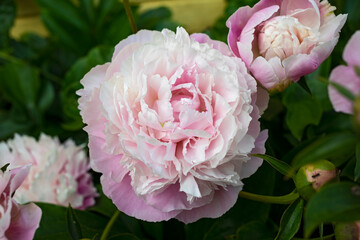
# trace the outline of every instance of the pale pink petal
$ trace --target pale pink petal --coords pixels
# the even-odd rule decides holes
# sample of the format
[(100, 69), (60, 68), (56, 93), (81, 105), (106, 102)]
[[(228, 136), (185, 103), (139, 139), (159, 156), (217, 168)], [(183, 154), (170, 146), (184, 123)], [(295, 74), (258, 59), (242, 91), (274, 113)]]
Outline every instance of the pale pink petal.
[(106, 121), (102, 114), (100, 114), (100, 109), (101, 103), (99, 97), (99, 87), (101, 83), (105, 80), (105, 75), (108, 68), (109, 64), (105, 64), (96, 67), (90, 70), (90, 72), (85, 75), (81, 82), (85, 88), (77, 91), (77, 93), (80, 97), (78, 101), (79, 103), (80, 114), (81, 114), (83, 120), (87, 125), (85, 128), (86, 131), (93, 135), (100, 136), (104, 136), (104, 132), (99, 129), (103, 129), (104, 122)]
[(293, 55), (283, 61), (284, 69), (285, 67), (286, 74), (290, 80), (295, 82), (299, 80), (301, 76), (309, 74), (315, 71), (324, 60), (330, 55), (336, 44), (339, 38), (333, 38), (332, 40), (324, 43), (317, 46), (312, 50), (310, 54), (303, 54)]
[(11, 210), (11, 217), (12, 217), (10, 226), (7, 230), (5, 235), (8, 239), (29, 240), (33, 239), (36, 230), (39, 226), (40, 221), (42, 213), (41, 209), (39, 207), (32, 203), (25, 205), (18, 205), (13, 201), (13, 206)]
[[(254, 174), (258, 168), (262, 165), (263, 160), (261, 158), (253, 157), (251, 156), (249, 160), (246, 162), (242, 164), (241, 171), (241, 175), (240, 173), (241, 178), (247, 178)], [(269, 131), (265, 130), (261, 132), (260, 132), (259, 136), (256, 138), (255, 143), (255, 147), (252, 151), (251, 154), (265, 154), (266, 149), (265, 148), (265, 143), (268, 137), (268, 132)]]
[(120, 211), (124, 212), (128, 215), (141, 219), (152, 222), (167, 220), (176, 216), (182, 210), (173, 210), (169, 212), (159, 210), (151, 206), (146, 204), (144, 200), (136, 195), (131, 185), (131, 178), (127, 175), (123, 178), (121, 182), (115, 182), (111, 179), (104, 176), (101, 177), (101, 181), (103, 188), (104, 193), (110, 198)]
[(281, 15), (290, 15), (299, 9), (304, 9), (311, 8), (317, 11), (318, 18), (320, 18), (320, 14), (316, 1), (319, 1), (317, 0), (283, 0), (281, 6)]
[(320, 35), (319, 40), (320, 42), (324, 42), (332, 40), (334, 38), (339, 38), (339, 33), (342, 28), (346, 22), (347, 16), (346, 14), (339, 14), (339, 15), (333, 18), (329, 21), (324, 24), (320, 27)]
[(176, 219), (180, 220), (186, 224), (197, 221), (201, 218), (217, 218), (221, 216), (231, 208), (237, 201), (238, 195), (242, 188), (242, 186), (235, 187), (229, 186), (225, 189), (220, 189), (215, 192), (212, 201), (208, 204), (201, 207), (190, 210), (185, 210), (176, 216)]
[(150, 42), (152, 41), (155, 34), (155, 31), (145, 30), (141, 30), (136, 33), (138, 34), (128, 36), (127, 38), (121, 41), (115, 46), (115, 50), (113, 54), (112, 61), (116, 58), (120, 51), (124, 49), (126, 46), (126, 48), (133, 43), (145, 43)]
[(360, 31), (358, 31), (354, 33), (348, 42), (344, 50), (343, 57), (346, 62), (351, 66), (356, 66), (360, 68)]
[(253, 40), (254, 42), (254, 37), (255, 29), (258, 25), (267, 20), (279, 10), (279, 6), (275, 5), (263, 9), (259, 11), (254, 13), (250, 18), (247, 23), (242, 30), (241, 34), (239, 38), (238, 47), (239, 55), (248, 67), (251, 63), (254, 57), (253, 52), (251, 51)]
[(208, 35), (201, 33), (194, 33), (190, 35), (190, 38), (200, 43), (206, 43), (213, 47), (213, 48), (218, 50), (223, 54), (227, 56), (233, 56), (233, 55), (228, 46), (224, 43), (220, 41), (212, 40)]
[[(356, 96), (360, 91), (360, 77), (356, 75), (353, 67), (349, 66), (348, 67), (344, 66), (339, 66), (332, 70), (330, 77), (330, 81), (334, 82), (344, 87), (351, 92)], [(336, 111), (350, 114), (353, 113), (353, 109), (352, 102), (340, 93), (333, 87), (329, 85), (329, 96), (332, 103)]]
[(267, 62), (265, 58), (258, 56), (252, 63), (250, 69), (251, 72), (254, 76), (260, 83), (263, 86), (267, 89), (271, 89), (277, 85), (278, 84), (279, 84), (282, 79), (279, 79), (274, 70), (268, 61)]
[(187, 197), (185, 193), (180, 191), (180, 185), (177, 183), (169, 186), (163, 191), (159, 193), (150, 194), (145, 196), (145, 200), (147, 204), (153, 207), (162, 211), (169, 212), (176, 210), (183, 210), (185, 209), (190, 210), (194, 208), (197, 208), (204, 205), (209, 203), (212, 199), (212, 194), (205, 197), (197, 198), (191, 203), (187, 202)]

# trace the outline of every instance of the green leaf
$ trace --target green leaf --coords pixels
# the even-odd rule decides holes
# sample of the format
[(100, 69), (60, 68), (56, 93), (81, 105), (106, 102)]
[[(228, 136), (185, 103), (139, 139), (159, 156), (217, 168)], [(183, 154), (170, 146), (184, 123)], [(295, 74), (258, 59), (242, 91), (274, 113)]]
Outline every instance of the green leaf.
[(170, 19), (171, 15), (171, 11), (168, 8), (164, 7), (158, 7), (160, 8), (152, 9), (151, 9), (141, 14), (137, 20), (137, 24), (139, 28), (144, 29), (154, 29), (157, 24), (161, 21), (165, 19)]
[(36, 203), (42, 210), (42, 215), (39, 227), (35, 233), (34, 240), (49, 240), (47, 239), (57, 240), (72, 239), (67, 230), (66, 217), (66, 208), (54, 205), (42, 203)]
[(116, 0), (100, 0), (100, 2), (98, 6), (96, 25), (97, 28), (101, 28), (105, 21), (106, 17), (108, 17), (113, 9), (117, 7), (115, 6), (121, 6), (120, 2)]
[(70, 204), (69, 205), (66, 211), (67, 223), (68, 230), (73, 240), (77, 240), (81, 238), (82, 238), (81, 228), (79, 222), (75, 213)]
[(78, 97), (75, 92), (82, 87), (80, 81), (84, 76), (88, 72), (97, 65), (103, 64), (106, 62), (110, 61), (113, 51), (113, 47), (107, 46), (98, 46), (90, 51), (88, 55), (84, 57), (79, 59), (70, 69), (66, 74), (65, 79), (63, 82), (61, 92), (60, 94), (63, 111), (65, 116), (66, 122), (62, 124), (62, 128), (69, 130), (78, 130), (83, 127), (83, 123), (79, 113), (77, 101)]
[(1, 77), (0, 86), (5, 97), (11, 102), (27, 108), (33, 110), (36, 101), (40, 86), (40, 81), (38, 75), (38, 71), (30, 66), (24, 63), (18, 62), (13, 62), (11, 63), (7, 63), (4, 67), (0, 69), (0, 73)]
[(304, 226), (305, 236), (308, 238), (315, 228), (324, 222), (349, 222), (356, 221), (360, 219), (360, 186), (354, 183), (350, 182), (339, 182), (327, 185), (326, 185), (316, 194), (309, 201), (305, 210), (304, 221)]
[(292, 134), (299, 140), (300, 140), (303, 134), (305, 127), (311, 124), (318, 125), (321, 119), (322, 113), (322, 109), (320, 104), (307, 92), (297, 84), (292, 84), (285, 90), (283, 98), (283, 103), (287, 109), (286, 118), (286, 122)]
[(282, 174), (284, 175), (288, 175), (290, 173), (291, 169), (291, 168), (287, 163), (277, 159), (271, 156), (270, 156), (263, 154), (252, 154), (252, 156), (260, 158), (264, 160), (269, 163), (272, 167)]
[(89, 23), (92, 24), (94, 23), (95, 19), (95, 10), (94, 1), (92, 0), (80, 0), (80, 9), (82, 9), (85, 14), (87, 18)]
[(329, 82), (329, 84), (337, 90), (340, 94), (346, 98), (351, 101), (354, 101), (355, 99), (355, 97), (353, 93), (345, 87), (335, 82)]
[(8, 119), (0, 121), (0, 140), (4, 140), (10, 137), (15, 133), (18, 133), (25, 132), (31, 127), (31, 123), (27, 122), (18, 122), (12, 118), (10, 116)]
[(16, 8), (15, 4), (13, 0), (1, 0), (0, 3), (0, 48), (7, 47), (7, 46), (9, 42), (9, 33), (10, 29), (13, 25), (16, 14)]
[(117, 234), (112, 236), (106, 239), (111, 240), (140, 240), (137, 236), (129, 233), (119, 233), (121, 234)]
[[(40, 223), (40, 225), (35, 234), (34, 240), (46, 240), (51, 239), (58, 240), (71, 239), (68, 229), (67, 220), (67, 209), (68, 208), (51, 204), (38, 202), (37, 204), (42, 210), (42, 217)], [(73, 210), (77, 217), (78, 221), (80, 225), (83, 238), (92, 238), (95, 234), (101, 235), (102, 232), (110, 218), (104, 217), (104, 216), (86, 211), (77, 210)], [(120, 222), (117, 222), (117, 228), (114, 228), (111, 234), (121, 233), (125, 231)]]
[(118, 209), (116, 207), (110, 199), (103, 194), (102, 188), (100, 184), (99, 183), (96, 187), (100, 196), (101, 197), (96, 198), (96, 204), (93, 206), (87, 209), (87, 210), (96, 212), (108, 217), (112, 217), (113, 213)]
[(45, 112), (51, 105), (54, 100), (55, 96), (54, 88), (50, 82), (46, 82), (43, 87), (42, 92), (42, 93), (38, 102), (38, 107), (41, 112)]
[(237, 240), (250, 240), (259, 239), (266, 240), (270, 240), (274, 239), (274, 233), (265, 223), (258, 221), (252, 221), (242, 226), (237, 230), (236, 234)]
[(71, 33), (72, 32), (69, 32), (67, 28), (63, 27), (59, 22), (54, 19), (52, 15), (48, 12), (44, 11), (41, 15), (42, 20), (51, 33), (58, 38), (62, 45), (63, 45), (78, 54), (82, 54), (85, 50), (82, 50), (82, 47), (78, 48), (78, 43)]
[(360, 2), (356, 0), (349, 0), (345, 1), (341, 1), (343, 5), (344, 3), (345, 5), (345, 9), (341, 12), (345, 12), (348, 13), (347, 24), (352, 31), (353, 32), (354, 32), (359, 29), (360, 29), (360, 16), (358, 13), (357, 9), (359, 9), (360, 7)]
[(37, 0), (37, 1), (41, 8), (50, 14), (63, 21), (69, 23), (79, 29), (88, 29), (89, 25), (87, 23), (81, 16), (81, 15), (78, 10), (72, 2), (68, 0), (55, 1), (41, 0)]
[(320, 137), (316, 140), (306, 147), (295, 156), (293, 160), (293, 164), (294, 170), (304, 165), (315, 161), (321, 159), (326, 159), (330, 160), (337, 166), (341, 165), (344, 161), (348, 159), (350, 155), (354, 153), (356, 141), (356, 137), (354, 134), (346, 132), (339, 132)]
[(293, 238), (298, 231), (300, 227), (303, 212), (304, 208), (304, 202), (302, 199), (298, 199), (295, 201), (286, 209), (281, 218), (279, 231), (275, 239), (278, 240), (289, 240)]
[(40, 115), (38, 112), (37, 104), (36, 104), (39, 92), (40, 86), (39, 74), (37, 70), (29, 65), (21, 62), (12, 62), (4, 65), (0, 70), (0, 90), (6, 99), (14, 105), (19, 107), (25, 110), (27, 114), (35, 124), (40, 122)]
[(356, 163), (354, 173), (354, 178), (356, 182), (360, 177), (360, 143), (357, 143), (356, 148)]
[(329, 98), (328, 93), (328, 84), (327, 80), (326, 82), (322, 81), (322, 79), (328, 79), (331, 68), (331, 56), (320, 65), (316, 71), (312, 73), (305, 76), (306, 81), (307, 85), (309, 88), (313, 97), (319, 102), (321, 106), (323, 111), (327, 111), (332, 109), (332, 105)]

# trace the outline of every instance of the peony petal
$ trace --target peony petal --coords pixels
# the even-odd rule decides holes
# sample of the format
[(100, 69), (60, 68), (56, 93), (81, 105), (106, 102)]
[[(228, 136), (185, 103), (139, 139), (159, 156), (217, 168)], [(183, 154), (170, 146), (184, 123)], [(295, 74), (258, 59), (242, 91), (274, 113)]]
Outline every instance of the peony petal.
[(271, 89), (277, 85), (278, 84), (284, 79), (279, 79), (274, 70), (268, 61), (264, 58), (260, 56), (255, 59), (251, 65), (250, 70), (251, 72), (254, 76), (261, 84), (263, 86), (267, 89)]
[[(262, 165), (263, 160), (260, 158), (255, 157), (251, 157), (248, 161), (242, 164), (240, 176), (241, 176), (241, 179), (250, 177), (251, 175), (255, 173), (258, 168)], [(251, 154), (265, 154), (266, 149), (265, 148), (265, 143), (268, 137), (268, 132), (269, 131), (265, 130), (261, 132), (260, 132), (259, 136), (256, 138), (255, 143), (255, 147), (251, 152)]]
[(191, 39), (196, 41), (200, 43), (205, 43), (209, 44), (212, 48), (219, 50), (220, 52), (226, 56), (232, 57), (233, 55), (228, 46), (224, 43), (220, 41), (212, 40), (208, 35), (201, 33), (194, 33), (190, 35), (190, 37)]
[(242, 190), (242, 186), (235, 187), (229, 186), (226, 190), (222, 188), (215, 191), (212, 201), (208, 204), (201, 207), (190, 210), (185, 210), (176, 216), (176, 219), (180, 220), (186, 224), (197, 221), (201, 218), (217, 218), (221, 216), (231, 208), (235, 204), (238, 197), (238, 193)]
[[(360, 77), (356, 75), (355, 71), (354, 71), (353, 67), (349, 66), (348, 67), (344, 66), (339, 66), (334, 68), (329, 77), (330, 81), (337, 83), (346, 88), (356, 96), (360, 91)], [(329, 96), (332, 103), (336, 111), (350, 114), (353, 113), (353, 109), (352, 102), (340, 93), (333, 87), (329, 84)]]
[(42, 213), (41, 209), (39, 207), (32, 203), (25, 205), (21, 205), (17, 206), (17, 205), (14, 201), (11, 211), (12, 218), (10, 227), (7, 230), (5, 234), (8, 239), (30, 240), (33, 239), (36, 230), (39, 226), (40, 221)]
[(128, 36), (127, 38), (121, 41), (115, 46), (115, 50), (113, 54), (112, 61), (118, 56), (119, 52), (123, 50), (126, 46), (127, 49), (132, 43), (144, 43), (151, 42), (157, 33), (156, 31), (144, 30), (140, 30), (136, 34)]
[(101, 103), (99, 99), (99, 89), (100, 85), (105, 79), (105, 75), (108, 68), (109, 64), (104, 64), (91, 69), (89, 73), (87, 73), (81, 81), (81, 83), (84, 87), (84, 89), (81, 89), (76, 92), (80, 97), (78, 101), (79, 103), (80, 114), (81, 114), (83, 120), (87, 125), (84, 129), (90, 134), (98, 136), (104, 136), (103, 132), (105, 119), (101, 113)]
[(286, 74), (291, 81), (297, 82), (300, 78), (300, 77), (311, 73), (315, 71), (324, 60), (330, 55), (338, 40), (338, 38), (336, 37), (331, 40), (331, 41), (321, 44), (317, 46), (312, 50), (310, 54), (301, 54), (293, 55), (284, 60), (283, 63), (285, 70)]
[(138, 197), (131, 186), (131, 179), (129, 175), (127, 175), (123, 178), (121, 182), (115, 182), (110, 178), (103, 175), (101, 178), (101, 181), (103, 188), (104, 193), (110, 198), (120, 211), (124, 212), (128, 215), (141, 219), (152, 222), (156, 222), (160, 221), (167, 220), (176, 216), (181, 210), (175, 210), (168, 212), (161, 211), (153, 207), (146, 204), (145, 200)]
[(348, 42), (344, 50), (343, 57), (346, 62), (351, 66), (356, 66), (360, 68), (360, 31), (358, 31), (354, 33)]
[(340, 14), (330, 20), (320, 27), (320, 36), (318, 41), (321, 42), (331, 41), (334, 38), (339, 38), (339, 33), (342, 28), (346, 22), (347, 16), (346, 14)]
[(281, 15), (291, 15), (296, 11), (299, 9), (308, 9), (306, 8), (314, 9), (316, 12), (319, 19), (320, 17), (320, 12), (316, 2), (317, 0), (283, 0), (281, 6)]
[(176, 210), (185, 210), (183, 209), (190, 210), (202, 206), (209, 203), (212, 199), (212, 195), (204, 196), (206, 197), (197, 198), (191, 203), (187, 202), (187, 197), (185, 193), (180, 191), (180, 185), (177, 183), (169, 186), (163, 191), (159, 193), (149, 194), (145, 196), (145, 200), (147, 204), (155, 208), (165, 212), (170, 212)]

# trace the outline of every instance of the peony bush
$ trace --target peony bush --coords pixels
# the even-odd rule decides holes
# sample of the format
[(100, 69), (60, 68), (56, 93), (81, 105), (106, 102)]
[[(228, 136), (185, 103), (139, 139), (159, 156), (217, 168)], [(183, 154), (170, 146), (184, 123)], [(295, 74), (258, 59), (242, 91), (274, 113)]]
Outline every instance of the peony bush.
[(190, 26), (182, 26), (171, 18), (171, 11), (164, 7), (147, 10), (130, 6), (129, 1), (90, 0), (80, 1), (36, 0), (43, 22), (48, 31), (46, 37), (31, 32), (14, 39), (16, 28), (12, 30), (17, 8), (22, 12), (22, 1), (0, 1), (0, 135), (0, 239), (18, 240), (69, 239), (149, 239), (153, 240), (248, 239), (358, 239), (360, 216), (360, 160), (359, 119), (360, 39), (359, 2), (350, 0), (249, 0), (243, 1), (227, 0), (223, 16), (211, 27), (205, 26), (197, 32), (189, 32)]

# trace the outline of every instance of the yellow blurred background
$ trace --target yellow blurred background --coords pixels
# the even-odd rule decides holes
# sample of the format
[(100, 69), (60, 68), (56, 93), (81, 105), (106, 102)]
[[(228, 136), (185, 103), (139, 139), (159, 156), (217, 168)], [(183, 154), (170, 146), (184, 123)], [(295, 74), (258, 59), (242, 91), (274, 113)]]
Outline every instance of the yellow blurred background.
[[(173, 20), (184, 26), (188, 32), (198, 32), (212, 26), (218, 18), (222, 15), (226, 5), (225, 0), (133, 0), (129, 3), (139, 6), (139, 13), (162, 6), (168, 7), (172, 13)], [(16, 38), (20, 37), (23, 32), (34, 32), (44, 36), (48, 35), (46, 29), (42, 23), (40, 17), (40, 11), (38, 7), (34, 2), (34, 0), (14, 0), (17, 4), (17, 17), (14, 26), (11, 31), (11, 35)]]

